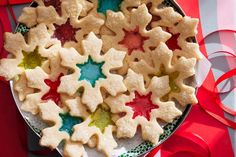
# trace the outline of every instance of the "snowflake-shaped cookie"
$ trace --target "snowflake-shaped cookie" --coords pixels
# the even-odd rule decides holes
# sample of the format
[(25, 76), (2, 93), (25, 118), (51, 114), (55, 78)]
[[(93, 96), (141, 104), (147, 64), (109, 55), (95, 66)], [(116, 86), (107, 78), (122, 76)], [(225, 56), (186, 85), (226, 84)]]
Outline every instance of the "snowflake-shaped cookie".
[(82, 117), (85, 115), (86, 111), (85, 110), (84, 114), (79, 114), (75, 116), (70, 115), (69, 113), (64, 111), (59, 107), (52, 101), (48, 101), (47, 103), (41, 103), (39, 106), (41, 118), (46, 122), (54, 123), (53, 124), (53, 126), (49, 127), (46, 128), (42, 130), (42, 136), (40, 141), (40, 145), (44, 146), (49, 147), (54, 150), (62, 141), (65, 141), (64, 150), (64, 155), (68, 156), (69, 157), (82, 157), (85, 151), (83, 145), (80, 143), (71, 141), (71, 136), (74, 132), (73, 127), (77, 124), (81, 123), (85, 117)]
[[(157, 46), (161, 42), (165, 42), (172, 36), (168, 33), (163, 31), (160, 27), (156, 27), (148, 31), (146, 28), (152, 17), (148, 12), (147, 6), (143, 4), (136, 9), (131, 10), (130, 18), (126, 17), (122, 12), (107, 11), (107, 19), (105, 25), (115, 33), (112, 35), (102, 35), (102, 39), (104, 43), (103, 48), (104, 52), (112, 47), (117, 49), (122, 50), (127, 52), (126, 59), (127, 64), (135, 60), (145, 59), (149, 62), (149, 52)], [(126, 65), (126, 72), (128, 67)]]
[(46, 64), (47, 64), (48, 58), (49, 58), (53, 57), (51, 53), (52, 52), (44, 51), (44, 50), (53, 45), (60, 45), (60, 44), (57, 40), (51, 39), (46, 27), (44, 24), (40, 24), (33, 28), (27, 33), (27, 42), (26, 42), (24, 37), (19, 33), (14, 34), (10, 33), (6, 33), (5, 36), (5, 43), (4, 47), (10, 54), (9, 58), (1, 59), (0, 62), (0, 76), (4, 77), (8, 80), (12, 79), (18, 75), (22, 74), (23, 73), (29, 69), (33, 69), (37, 67), (37, 66), (42, 67)]
[(80, 55), (75, 49), (71, 48), (65, 48), (60, 51), (60, 53), (62, 60), (62, 65), (69, 68), (74, 69), (73, 73), (62, 77), (61, 80), (61, 84), (58, 88), (59, 92), (66, 93), (70, 95), (75, 94), (80, 87), (84, 87), (84, 91), (82, 97), (82, 102), (87, 105), (92, 112), (96, 110), (97, 105), (103, 102), (103, 98), (101, 94), (101, 88), (104, 88), (109, 93), (114, 96), (121, 92), (126, 91), (126, 87), (123, 83), (123, 77), (117, 74), (113, 74), (109, 71), (119, 68), (123, 65), (123, 60), (125, 56), (125, 52), (116, 50), (112, 48), (107, 52), (101, 56), (102, 40), (97, 38), (94, 33), (91, 32), (86, 39), (82, 41), (83, 52), (81, 53), (84, 55)]
[(77, 0), (35, 0), (39, 6), (35, 7), (27, 7), (23, 8), (22, 13), (19, 18), (18, 21), (25, 24), (28, 27), (32, 27), (40, 23), (52, 24), (51, 23), (61, 24), (66, 22), (69, 17), (70, 19), (70, 23), (75, 22), (78, 20), (82, 7)]
[(115, 97), (108, 97), (105, 101), (111, 109), (111, 112), (116, 114), (123, 113), (123, 114), (115, 123), (117, 127), (117, 138), (130, 138), (134, 136), (136, 132), (138, 126), (141, 126), (142, 136), (144, 140), (147, 140), (157, 145), (160, 136), (163, 132), (163, 130), (156, 119), (158, 118), (166, 122), (171, 122), (183, 113), (175, 107), (175, 103), (171, 101), (163, 102), (159, 99), (170, 91), (169, 82), (168, 76), (158, 77), (153, 77), (149, 86), (145, 89), (143, 76), (134, 72), (129, 68), (126, 79), (124, 81), (130, 94), (122, 94)]
[[(117, 143), (113, 137), (112, 132), (116, 130), (115, 129), (114, 122), (112, 121), (112, 117), (111, 113), (108, 108), (105, 104), (101, 104), (96, 110), (96, 111), (89, 116), (85, 121), (75, 126), (74, 129), (75, 130), (72, 136), (72, 140), (74, 141), (78, 141), (84, 144), (87, 144), (91, 147), (97, 146), (98, 150), (103, 152), (106, 156), (111, 156), (115, 147), (117, 147)], [(92, 144), (89, 144), (89, 141), (90, 143), (92, 139)], [(96, 138), (94, 140), (93, 136), (94, 137)]]
[[(171, 89), (168, 93), (161, 98), (162, 101), (167, 101), (175, 99), (182, 105), (184, 106), (188, 104), (192, 104), (197, 103), (197, 100), (195, 94), (195, 88), (190, 85), (185, 84), (188, 78), (189, 78), (195, 74), (195, 69), (194, 69), (196, 61), (196, 59), (194, 58), (190, 58), (188, 59), (184, 57), (180, 57), (178, 60), (173, 63), (172, 61), (173, 53), (164, 43), (161, 43), (156, 49), (151, 52), (151, 57), (154, 64), (151, 66), (144, 61), (145, 60), (142, 60), (138, 62), (132, 62), (131, 67), (134, 71), (139, 73), (143, 75), (147, 85), (149, 84), (153, 76), (169, 76), (169, 85)], [(192, 78), (190, 83), (194, 82)]]
[[(82, 6), (78, 0), (55, 0), (52, 2), (44, 0), (44, 1), (41, 0), (37, 2), (41, 5), (35, 8), (29, 7), (24, 9), (22, 14), (19, 19), (20, 22), (27, 24), (29, 27), (34, 25), (38, 23), (44, 23), (48, 26), (51, 33), (52, 37), (56, 38), (61, 41), (62, 45), (66, 47), (74, 47), (81, 52), (80, 44), (84, 37), (86, 35), (91, 32), (99, 33), (100, 27), (104, 24), (104, 20), (101, 19), (91, 14), (81, 18), (80, 14), (83, 10)], [(36, 16), (28, 13), (28, 10), (35, 10)], [(36, 23), (35, 22), (31, 23), (27, 20), (30, 18), (35, 18)]]
[[(180, 57), (182, 56), (186, 58), (192, 58), (201, 59), (202, 57), (202, 55), (199, 49), (199, 45), (196, 43), (194, 43), (195, 37), (197, 35), (197, 31), (198, 19), (196, 19), (185, 16), (182, 19), (178, 24), (173, 27), (169, 29), (169, 31), (172, 35), (172, 38), (166, 43), (171, 50), (173, 50), (174, 58), (174, 60), (176, 60)], [(170, 46), (173, 45), (177, 45), (177, 47), (175, 46)]]
[[(107, 11), (112, 11), (116, 12), (120, 11), (120, 6), (123, 0), (92, 0), (88, 1), (91, 2), (86, 4), (83, 2), (87, 0), (81, 0), (81, 5), (84, 4), (84, 8), (86, 6), (91, 6), (90, 10), (86, 10), (90, 12), (87, 12), (87, 14), (89, 13), (97, 17), (106, 21), (106, 15)], [(106, 34), (112, 34), (112, 32), (108, 27), (107, 29), (106, 25), (102, 25), (101, 30), (100, 28), (100, 33), (101, 35)]]
[(38, 112), (38, 105), (43, 102), (50, 100), (54, 101), (58, 106), (63, 107), (63, 103), (61, 100), (63, 95), (57, 92), (57, 90), (59, 86), (61, 81), (60, 80), (61, 77), (66, 74), (67, 70), (64, 68), (60, 66), (60, 61), (59, 50), (61, 47), (57, 45), (53, 46), (46, 50), (49, 51), (53, 54), (53, 58), (50, 59), (50, 72), (46, 73), (42, 68), (38, 67), (34, 69), (26, 71), (25, 73), (26, 75), (28, 88), (29, 87), (36, 90), (34, 91), (38, 91), (40, 92), (35, 92), (27, 95), (25, 100), (22, 104), (21, 108), (25, 111), (31, 112), (33, 114), (37, 114)]
[[(53, 6), (58, 14), (58, 15), (63, 16), (62, 13), (62, 8), (63, 4), (61, 4), (66, 2), (67, 1), (71, 1), (69, 0), (35, 0), (39, 6)], [(81, 11), (80, 16), (86, 16), (89, 11), (93, 8), (93, 4), (87, 0), (77, 0), (77, 4), (78, 3), (82, 6), (82, 10)]]
[(174, 55), (174, 60), (177, 60), (179, 56), (183, 56), (187, 58), (195, 58), (200, 59), (201, 57), (201, 53), (200, 53), (198, 44), (194, 43), (193, 42), (195, 35), (196, 37), (197, 31), (198, 19), (192, 18), (185, 16), (184, 17), (173, 9), (173, 7), (167, 7), (163, 5), (164, 0), (126, 0), (128, 1), (123, 1), (121, 5), (122, 11), (127, 15), (131, 14), (130, 13), (129, 11), (131, 7), (132, 8), (138, 7), (139, 5), (144, 4), (149, 8), (149, 12), (152, 16), (152, 20), (150, 22), (148, 26), (148, 29), (154, 28), (159, 26), (166, 30), (168, 32), (172, 34), (172, 36), (166, 43), (169, 48), (175, 52)]
[(14, 82), (14, 90), (18, 93), (18, 97), (20, 101), (26, 100), (25, 99), (28, 94), (32, 94), (34, 91), (34, 89), (29, 87), (28, 88), (27, 81), (25, 73), (24, 73), (20, 75), (18, 79)]
[(143, 4), (145, 4), (148, 8), (149, 12), (152, 16), (152, 20), (150, 22), (151, 24), (149, 25), (153, 27), (159, 26), (168, 27), (172, 27), (178, 22), (182, 19), (182, 15), (181, 15), (177, 12), (171, 7), (164, 6), (163, 4), (164, 0), (124, 0), (121, 5), (121, 10), (123, 11), (125, 15), (129, 15), (130, 13), (129, 9), (135, 8)]

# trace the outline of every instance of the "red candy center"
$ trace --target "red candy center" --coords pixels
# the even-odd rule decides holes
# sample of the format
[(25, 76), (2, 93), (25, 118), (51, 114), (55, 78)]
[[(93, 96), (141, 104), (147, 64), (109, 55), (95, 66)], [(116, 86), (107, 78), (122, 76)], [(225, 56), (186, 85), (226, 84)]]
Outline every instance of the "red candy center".
[(144, 96), (142, 96), (137, 92), (135, 92), (135, 97), (132, 102), (125, 103), (127, 104), (125, 105), (128, 106), (132, 108), (134, 113), (132, 118), (134, 119), (138, 116), (143, 116), (148, 120), (150, 120), (150, 114), (151, 110), (159, 108), (158, 107), (158, 106), (152, 103), (151, 98), (151, 94), (153, 93), (150, 93)]
[(52, 6), (56, 9), (57, 13), (61, 16), (61, 1), (59, 0), (44, 0), (44, 5), (47, 6)]
[[(180, 48), (178, 44), (178, 39), (180, 35), (179, 33), (175, 34), (172, 34), (172, 36), (166, 43), (166, 44), (170, 50), (171, 49), (173, 51), (177, 49), (181, 50), (181, 46)], [(168, 29), (167, 28), (167, 32), (169, 32), (170, 33)]]
[(79, 29), (73, 28), (68, 19), (67, 22), (65, 24), (59, 25), (54, 24), (56, 25), (54, 25), (56, 29), (54, 33), (54, 37), (55, 37), (59, 40), (60, 40), (63, 46), (65, 44), (65, 42), (70, 41), (76, 41), (75, 37), (76, 31), (80, 30)]
[(139, 29), (137, 26), (136, 29), (132, 31), (126, 31), (124, 28), (123, 30), (125, 34), (124, 39), (117, 44), (119, 44), (124, 45), (128, 50), (128, 54), (131, 55), (131, 53), (135, 50), (142, 50), (140, 51), (144, 52), (144, 48), (143, 47), (144, 41), (148, 39), (148, 37), (144, 37), (139, 33)]
[(58, 88), (61, 82), (60, 79), (63, 75), (64, 74), (60, 74), (60, 75), (57, 79), (56, 81), (51, 81), (50, 79), (46, 79), (43, 81), (47, 84), (46, 85), (50, 87), (50, 90), (44, 95), (43, 96), (41, 99), (44, 100), (50, 100), (54, 101), (57, 105), (59, 105), (60, 99), (60, 95), (57, 91)]

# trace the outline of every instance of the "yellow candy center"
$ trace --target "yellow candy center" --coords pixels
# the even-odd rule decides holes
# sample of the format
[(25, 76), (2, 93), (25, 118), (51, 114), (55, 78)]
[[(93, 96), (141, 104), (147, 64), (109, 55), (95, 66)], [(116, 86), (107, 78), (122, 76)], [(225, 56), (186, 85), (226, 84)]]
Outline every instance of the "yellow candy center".
[(167, 75), (169, 76), (169, 85), (171, 89), (171, 91), (176, 93), (180, 92), (180, 89), (175, 82), (175, 81), (178, 77), (179, 76), (179, 72), (177, 71), (174, 72), (169, 74), (166, 72), (164, 65), (161, 65), (160, 70), (160, 74), (156, 75), (159, 77)]
[(160, 77), (168, 75), (169, 77), (169, 85), (171, 89), (172, 90), (160, 99), (163, 101), (168, 101), (169, 99), (169, 95), (171, 92), (178, 93), (181, 91), (181, 90), (175, 82), (175, 80), (179, 77), (179, 73), (180, 72), (176, 71), (172, 73), (167, 73), (163, 64), (160, 67), (160, 72), (158, 74), (150, 75), (150, 77), (156, 76)]
[(37, 66), (41, 66), (42, 64), (46, 59), (47, 58), (42, 57), (38, 52), (38, 48), (37, 48), (32, 52), (26, 52), (24, 51), (22, 52), (24, 57), (20, 64), (18, 66), (23, 68), (26, 69), (33, 69), (37, 67)]
[(101, 104), (93, 114), (92, 112), (91, 118), (92, 120), (90, 124), (88, 125), (91, 126), (95, 126), (97, 127), (102, 131), (100, 132), (104, 132), (105, 128), (109, 125), (113, 125), (114, 124), (111, 118), (111, 113), (103, 103), (102, 106)]

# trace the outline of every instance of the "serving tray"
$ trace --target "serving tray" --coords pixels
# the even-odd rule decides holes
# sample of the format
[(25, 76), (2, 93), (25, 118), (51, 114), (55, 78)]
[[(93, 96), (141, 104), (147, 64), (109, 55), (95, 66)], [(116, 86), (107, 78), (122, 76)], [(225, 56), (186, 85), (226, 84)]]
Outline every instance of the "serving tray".
[[(162, 124), (164, 132), (160, 137), (158, 145), (153, 145), (152, 143), (145, 141), (143, 141), (141, 137), (139, 132), (131, 139), (116, 139), (118, 144), (118, 148), (115, 149), (113, 156), (116, 157), (132, 157), (141, 156), (152, 150), (154, 148), (159, 145), (170, 137), (181, 124), (184, 120), (185, 118), (188, 114), (191, 108), (191, 105), (187, 105), (183, 110), (183, 114), (171, 123), (166, 124)], [(41, 130), (47, 127), (47, 124), (44, 123), (39, 117), (40, 116), (35, 116), (29, 113), (22, 111), (20, 107), (21, 103), (18, 97), (18, 94), (14, 91), (13, 87), (14, 85), (14, 81), (10, 81), (10, 85), (12, 94), (18, 108), (22, 116), (31, 129), (40, 137), (41, 137)], [(165, 0), (163, 4), (164, 5), (173, 7), (175, 10), (184, 16), (183, 12), (176, 2), (172, 0)], [(97, 157), (103, 156), (102, 154), (93, 149), (88, 148), (90, 147), (85, 147), (87, 154), (85, 154), (85, 156), (92, 157), (96, 156)], [(19, 32), (23, 34), (27, 33), (29, 29), (24, 25), (22, 24), (18, 24), (16, 28), (16, 32)], [(63, 143), (61, 143), (58, 147), (57, 149), (60, 154), (63, 154)], [(35, 3), (32, 3), (31, 6), (35, 6)], [(192, 42), (196, 42), (195, 38)], [(193, 80), (193, 84), (195, 84), (195, 80)]]

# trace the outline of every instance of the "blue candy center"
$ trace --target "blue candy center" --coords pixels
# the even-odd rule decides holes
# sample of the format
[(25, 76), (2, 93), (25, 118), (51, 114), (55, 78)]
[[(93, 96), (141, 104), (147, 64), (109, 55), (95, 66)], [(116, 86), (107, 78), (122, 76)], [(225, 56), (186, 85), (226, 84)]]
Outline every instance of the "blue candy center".
[(93, 87), (95, 87), (96, 81), (100, 79), (101, 78), (105, 78), (107, 77), (103, 74), (102, 69), (103, 64), (104, 66), (104, 62), (98, 63), (94, 62), (91, 57), (89, 57), (87, 62), (83, 64), (77, 64), (76, 66), (81, 69), (80, 73), (81, 73), (79, 80), (85, 80), (89, 82)]
[(84, 121), (83, 120), (82, 118), (70, 116), (69, 113), (64, 114), (60, 113), (59, 116), (61, 117), (62, 121), (62, 125), (60, 129), (58, 130), (61, 131), (65, 131), (69, 134), (72, 135), (73, 131), (73, 126), (77, 124), (79, 124)]
[(122, 1), (123, 0), (98, 0), (98, 5), (97, 12), (102, 13), (105, 15), (107, 10), (111, 10), (115, 12), (120, 11), (120, 5)]

